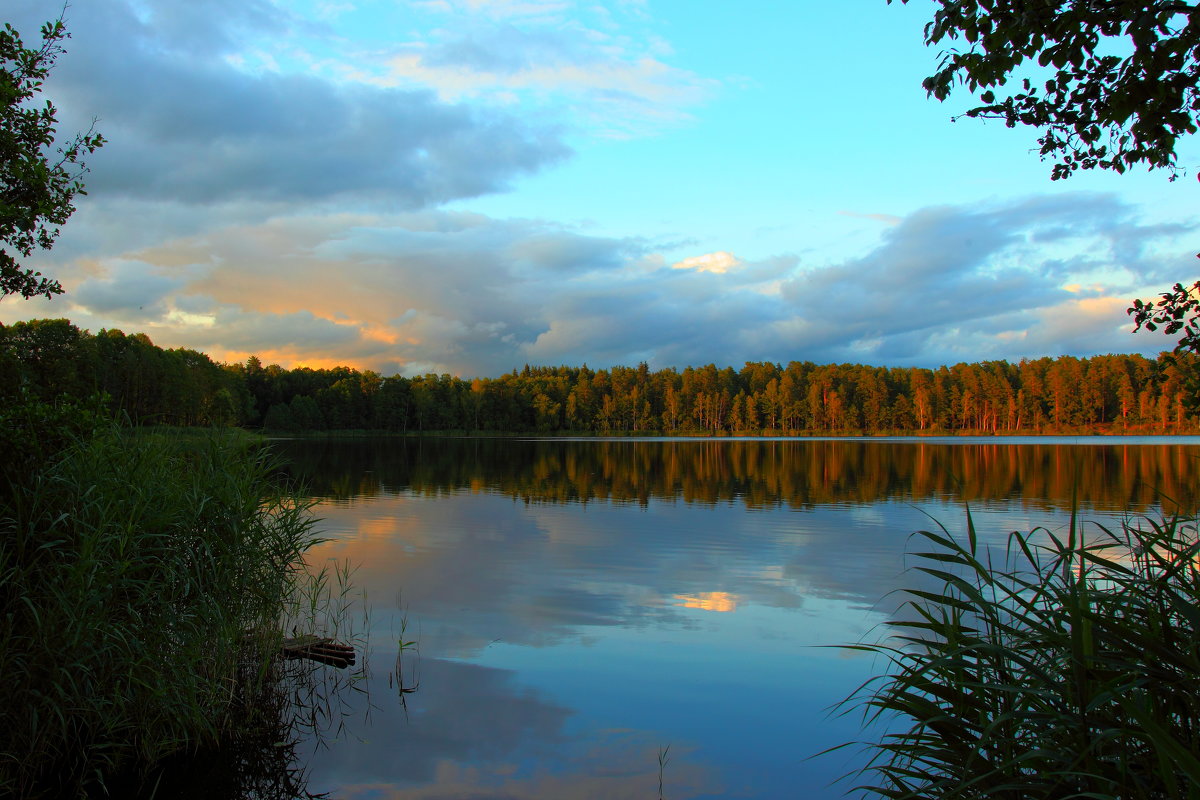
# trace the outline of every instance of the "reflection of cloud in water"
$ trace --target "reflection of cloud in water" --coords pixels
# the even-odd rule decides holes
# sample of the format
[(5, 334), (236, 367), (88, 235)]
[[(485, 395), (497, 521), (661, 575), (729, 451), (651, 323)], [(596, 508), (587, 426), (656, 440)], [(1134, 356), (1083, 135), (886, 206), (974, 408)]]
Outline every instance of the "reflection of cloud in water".
[(853, 505), (848, 507), (845, 511), (848, 517), (860, 525), (879, 526), (886, 524), (888, 521), (881, 507), (875, 504), (867, 505)]
[[(637, 772), (631, 770), (626, 774), (585, 774), (563, 775), (544, 773), (528, 777), (516, 777), (504, 774), (503, 768), (494, 771), (451, 764), (439, 769), (437, 783), (429, 786), (406, 788), (370, 785), (344, 787), (339, 794), (347, 800), (440, 800), (467, 798), (474, 800), (616, 800), (653, 797), (657, 789), (657, 764)], [(672, 798), (685, 798), (695, 796), (704, 788), (702, 780), (692, 775), (694, 768), (668, 766), (668, 786)]]
[[(339, 538), (310, 550), (310, 560), (347, 559), (360, 566), (354, 581), (375, 603), (392, 601), (399, 593), (416, 618), (428, 623), (422, 632), (423, 640), (441, 655), (468, 655), (495, 640), (534, 645), (550, 644), (575, 635), (581, 626), (626, 624), (661, 618), (670, 612), (644, 602), (649, 590), (642, 580), (631, 581), (625, 570), (611, 568), (604, 557), (608, 546), (555, 544), (538, 530), (539, 511), (494, 495), (459, 495), (450, 502), (431, 500), (419, 503), (422, 515), (419, 525), (402, 525), (392, 537)], [(357, 515), (384, 516), (392, 498), (383, 497), (366, 504), (347, 506), (323, 505), (318, 511), (323, 527), (333, 530), (357, 530)], [(601, 564), (589, 563), (591, 557), (600, 557)]]
[[(495, 641), (544, 647), (582, 636), (593, 626), (692, 626), (687, 608), (717, 608), (726, 596), (728, 609), (747, 604), (786, 609), (802, 608), (806, 597), (825, 597), (885, 612), (901, 598), (893, 590), (919, 579), (908, 554), (911, 532), (943, 522), (953, 534), (965, 531), (964, 509), (945, 502), (882, 502), (875, 509), (818, 507), (799, 512), (779, 510), (749, 514), (736, 505), (701, 506), (651, 501), (644, 507), (596, 502), (583, 505), (525, 504), (485, 492), (444, 498), (379, 496), (366, 503), (324, 505), (317, 510), (335, 539), (311, 551), (312, 559), (343, 558), (360, 565), (354, 581), (377, 603), (386, 605), (402, 593), (406, 608), (423, 622), (422, 639), (439, 655), (468, 657)], [(983, 540), (1003, 544), (1013, 518), (1001, 508), (973, 512)], [(386, 521), (393, 508), (399, 517), (388, 535)]]
[[(363, 698), (384, 712), (371, 714), (369, 727), (349, 714), (347, 735), (318, 749), (311, 760), (313, 787), (325, 784), (414, 782), (431, 780), (445, 760), (486, 760), (510, 758), (524, 742), (555, 743), (565, 741), (564, 726), (571, 712), (530, 690), (519, 687), (509, 671), (431, 658), (420, 659), (418, 692), (406, 696), (407, 713), (397, 713), (387, 706), (400, 702), (387, 682), (396, 653), (371, 655), (371, 674)], [(356, 725), (362, 728), (360, 739)]]
[(362, 517), (357, 522), (357, 533), (360, 538), (381, 537), (392, 537), (398, 535), (403, 527), (413, 528), (412, 533), (416, 533), (419, 527), (417, 519), (405, 520), (398, 517), (380, 516), (382, 517)]
[[(520, 687), (511, 671), (439, 659), (421, 659), (419, 691), (406, 696), (406, 714), (393, 707), (399, 702), (387, 679), (395, 652), (373, 654), (368, 685), (358, 699), (374, 708), (365, 722), (363, 707), (347, 715), (346, 729), (338, 739), (316, 746), (310, 760), (310, 790), (321, 791), (335, 785), (337, 797), (412, 800), (428, 798), (603, 798), (650, 797), (657, 789), (656, 743), (648, 733), (623, 730), (568, 730), (572, 712), (532, 689)], [(688, 797), (716, 784), (706, 770), (685, 760), (686, 743), (677, 743), (666, 776), (672, 797)]]
[[(739, 508), (709, 509), (653, 503), (647, 508), (592, 503), (583, 514), (578, 507), (525, 506), (494, 495), (458, 495), (451, 501), (408, 502), (407, 511), (420, 504), (423, 524), (403, 527), (391, 538), (340, 539), (313, 550), (313, 559), (348, 559), (361, 566), (355, 580), (372, 598), (393, 598), (400, 589), (410, 610), (421, 619), (454, 617), (454, 630), (442, 623), (432, 634), (457, 639), (438, 642), (439, 652), (463, 655), (496, 639), (523, 644), (550, 644), (580, 634), (579, 626), (666, 624), (690, 626), (690, 619), (661, 597), (724, 592), (774, 607), (798, 607), (797, 587), (781, 582), (778, 575), (763, 575), (762, 555), (777, 567), (792, 548), (792, 534), (765, 536), (759, 530), (741, 530), (747, 525)], [(383, 516), (392, 499), (381, 496), (367, 506), (324, 506), (317, 511), (332, 530), (356, 529), (355, 515)], [(703, 521), (714, 515), (722, 520), (718, 526)]]
[[(803, 796), (836, 797), (826, 785), (840, 770), (798, 760), (856, 735), (850, 720), (826, 718), (827, 709), (883, 665), (822, 647), (873, 638), (904, 597), (898, 587), (933, 588), (916, 570), (911, 532), (944, 524), (953, 536), (965, 536), (965, 505), (945, 492), (866, 491), (849, 501), (796, 503), (740, 503), (736, 481), (713, 502), (688, 503), (664, 491), (633, 503), (596, 485), (587, 493), (550, 492), (540, 483), (526, 490), (520, 460), (477, 463), (460, 458), (464, 450), (426, 444), (410, 466), (366, 496), (318, 508), (333, 540), (311, 551), (312, 559), (338, 558), (360, 565), (354, 581), (374, 603), (372, 626), (375, 641), (387, 641), (389, 604), (402, 608), (426, 658), (421, 691), (411, 699), (408, 727), (397, 715), (380, 714), (363, 754), (317, 756), (337, 793), (349, 797), (649, 797), (657, 787), (654, 752), (660, 744), (697, 747), (691, 759), (720, 773), (726, 797), (777, 796), (793, 787)], [(1062, 510), (1000, 493), (969, 501), (981, 541), (1002, 548), (1010, 530), (1043, 525), (1059, 530), (1068, 517)], [(455, 479), (417, 481), (418, 467), (434, 463), (454, 471)], [(598, 729), (635, 727), (629, 754)], [(658, 475), (654, 461), (629, 465), (633, 478)], [(550, 458), (535, 473), (544, 484), (561, 477)], [(881, 470), (881, 487), (893, 486), (902, 465)], [(476, 666), (437, 660), (446, 657), (475, 660)], [(472, 682), (461, 698), (450, 684)], [(682, 759), (671, 766), (677, 778), (686, 774)], [(712, 779), (694, 784), (711, 793)], [(688, 797), (678, 788), (667, 796)]]
[(674, 605), (686, 608), (720, 612), (732, 612), (736, 610), (738, 602), (738, 596), (727, 592), (705, 592), (694, 595), (674, 595)]

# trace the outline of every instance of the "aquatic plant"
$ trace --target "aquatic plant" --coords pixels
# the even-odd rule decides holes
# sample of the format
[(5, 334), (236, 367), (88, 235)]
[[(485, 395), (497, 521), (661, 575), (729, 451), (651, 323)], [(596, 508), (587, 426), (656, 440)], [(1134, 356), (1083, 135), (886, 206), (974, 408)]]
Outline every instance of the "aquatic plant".
[[(216, 744), (270, 708), (262, 708), (263, 690), (274, 678), (271, 668), (281, 635), (279, 617), (302, 574), (301, 553), (314, 542), (309, 506), (276, 483), (278, 466), (267, 451), (216, 432), (206, 438), (151, 436), (91, 421), (67, 438), (46, 452), (28, 448), (21, 472), (8, 471), (0, 491), (0, 668), (9, 701), (0, 706), (0, 795), (63, 796), (103, 788), (106, 777)], [(40, 435), (36, 424), (13, 435), (24, 442)], [(7, 423), (27, 425), (21, 416), (10, 407)], [(50, 421), (72, 417), (68, 408)], [(247, 637), (246, 631), (269, 631), (267, 635)]]
[(1011, 533), (998, 565), (991, 550), (980, 545), (969, 512), (965, 543), (941, 529), (914, 534), (928, 548), (915, 554), (919, 572), (938, 581), (937, 591), (910, 590), (904, 617), (888, 623), (892, 634), (885, 641), (849, 646), (885, 657), (891, 671), (861, 687), (842, 708), (861, 707), (867, 723), (883, 726), (883, 738), (868, 745), (873, 758), (857, 775), (865, 781), (856, 788), (888, 798), (1200, 798), (1200, 575), (1196, 519), (1178, 516), (1127, 523), (1119, 530), (1083, 525), (1073, 516), (1065, 536), (1045, 529)]

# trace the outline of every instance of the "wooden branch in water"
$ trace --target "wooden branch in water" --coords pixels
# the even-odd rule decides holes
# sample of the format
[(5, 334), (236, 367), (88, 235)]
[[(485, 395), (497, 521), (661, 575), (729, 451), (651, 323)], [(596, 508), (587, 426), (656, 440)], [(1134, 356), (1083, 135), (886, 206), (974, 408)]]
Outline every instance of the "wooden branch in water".
[(287, 659), (307, 659), (338, 668), (343, 668), (355, 664), (356, 655), (353, 647), (331, 639), (309, 635), (294, 638), (286, 638), (281, 642), (280, 649), (281, 655)]

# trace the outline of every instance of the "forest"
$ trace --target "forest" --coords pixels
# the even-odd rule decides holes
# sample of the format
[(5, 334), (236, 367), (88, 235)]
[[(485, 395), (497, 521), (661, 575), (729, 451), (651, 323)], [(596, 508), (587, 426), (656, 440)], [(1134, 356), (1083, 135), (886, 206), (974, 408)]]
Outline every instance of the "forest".
[(710, 365), (652, 370), (645, 364), (595, 369), (585, 366), (525, 366), (495, 378), (466, 379), (448, 375), (390, 376), (348, 367), (286, 369), (251, 357), (243, 363), (223, 364), (196, 350), (159, 348), (143, 333), (128, 335), (115, 329), (89, 333), (62, 319), (23, 321), (0, 329), (0, 392), (42, 400), (94, 398), (96, 403), (138, 425), (241, 426), (276, 433), (365, 430), (413, 434), (442, 432), (493, 433), (687, 435), (916, 434), (1193, 433), (1200, 430), (1191, 378), (1198, 372), (1195, 353), (1163, 354), (1156, 359), (1120, 354), (954, 364), (935, 369), (838, 364), (747, 362), (740, 369)]

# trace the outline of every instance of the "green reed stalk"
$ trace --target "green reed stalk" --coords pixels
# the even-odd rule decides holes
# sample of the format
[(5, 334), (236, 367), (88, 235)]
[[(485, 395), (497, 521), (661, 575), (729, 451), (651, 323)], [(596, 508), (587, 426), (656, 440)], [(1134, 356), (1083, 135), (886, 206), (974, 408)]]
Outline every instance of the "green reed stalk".
[(1002, 564), (991, 564), (991, 554), (980, 546), (968, 511), (965, 543), (941, 529), (914, 534), (929, 547), (918, 554), (919, 571), (941, 583), (937, 591), (909, 590), (911, 618), (888, 622), (893, 634), (885, 641), (848, 647), (884, 656), (891, 665), (890, 673), (866, 684), (844, 703), (864, 709), (867, 723), (880, 723), (887, 732), (870, 746), (874, 757), (858, 774), (865, 782), (858, 789), (887, 798), (1123, 798), (1200, 798), (1200, 569), (1196, 519), (1177, 517), (1126, 524), (1119, 532), (1097, 525), (1088, 538), (1074, 517), (1065, 538), (1043, 529), (1011, 533)]
[[(313, 543), (309, 505), (280, 490), (273, 482), (276, 466), (266, 451), (235, 443), (217, 433), (203, 439), (148, 436), (103, 426), (95, 433), (88, 432), (17, 479), (11, 476), (0, 501), (0, 668), (8, 701), (0, 706), (0, 796), (68, 796), (101, 786), (106, 777), (181, 751), (213, 745), (256, 714), (254, 704), (240, 701), (257, 693), (245, 683), (269, 680), (267, 665), (278, 646), (280, 613), (296, 582), (303, 551)], [(273, 632), (248, 639), (247, 631)]]

